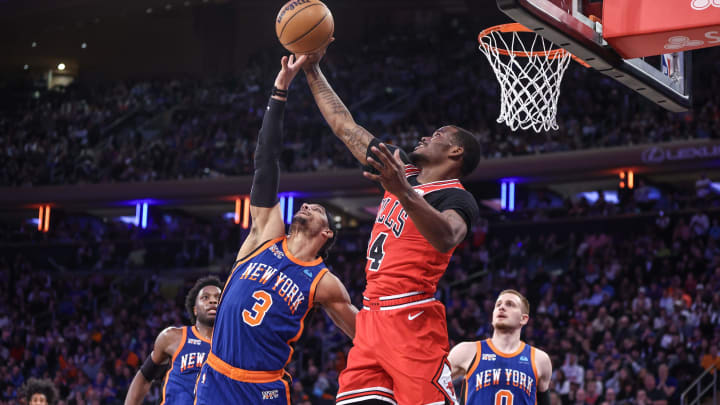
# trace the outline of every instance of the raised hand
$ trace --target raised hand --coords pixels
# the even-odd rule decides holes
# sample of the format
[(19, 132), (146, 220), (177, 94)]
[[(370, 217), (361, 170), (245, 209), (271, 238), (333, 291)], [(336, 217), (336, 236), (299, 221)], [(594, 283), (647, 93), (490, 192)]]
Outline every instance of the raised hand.
[(281, 90), (286, 90), (289, 88), (290, 84), (307, 60), (307, 55), (301, 55), (297, 57), (293, 55), (288, 56), (283, 56), (281, 60), (281, 69), (276, 78), (274, 83), (275, 87)]

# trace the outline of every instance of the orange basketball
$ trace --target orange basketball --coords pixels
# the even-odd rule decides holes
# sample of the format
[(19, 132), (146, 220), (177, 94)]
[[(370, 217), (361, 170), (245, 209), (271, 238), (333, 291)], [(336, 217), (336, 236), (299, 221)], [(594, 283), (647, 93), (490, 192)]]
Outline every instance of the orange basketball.
[(296, 54), (311, 53), (322, 47), (332, 37), (334, 30), (334, 21), (331, 13), (325, 4), (318, 0), (293, 0), (286, 3), (279, 12), (276, 19), (276, 34), (281, 44), (289, 51)]

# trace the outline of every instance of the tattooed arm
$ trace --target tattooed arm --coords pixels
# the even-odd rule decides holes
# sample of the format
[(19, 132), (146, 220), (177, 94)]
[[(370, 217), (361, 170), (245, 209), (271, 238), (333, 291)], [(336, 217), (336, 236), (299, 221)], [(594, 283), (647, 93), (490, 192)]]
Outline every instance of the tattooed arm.
[(316, 62), (305, 66), (304, 69), (308, 83), (318, 106), (324, 118), (336, 136), (342, 140), (357, 160), (363, 165), (367, 165), (366, 156), (369, 144), (375, 137), (364, 128), (355, 122), (347, 108), (333, 90), (324, 76)]

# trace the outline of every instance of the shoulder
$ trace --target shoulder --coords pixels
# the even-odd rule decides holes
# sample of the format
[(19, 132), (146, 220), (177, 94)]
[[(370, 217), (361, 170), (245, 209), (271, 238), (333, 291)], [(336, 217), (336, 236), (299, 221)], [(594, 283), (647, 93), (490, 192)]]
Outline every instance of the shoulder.
[(163, 352), (167, 354), (172, 355), (181, 343), (184, 335), (186, 334), (186, 327), (168, 327), (159, 333), (155, 341), (154, 350), (159, 352)]
[(452, 187), (450, 187), (432, 191), (425, 194), (425, 197), (431, 205), (437, 204), (441, 205), (450, 203), (451, 204), (465, 206), (479, 210), (476, 200), (471, 193), (464, 189)]
[(321, 304), (328, 302), (336, 301), (340, 299), (349, 301), (349, 294), (338, 277), (326, 268), (324, 268), (318, 273), (317, 280), (317, 286), (315, 290), (314, 304)]
[(533, 346), (535, 353), (535, 361), (537, 368), (537, 370), (540, 375), (540, 377), (549, 378), (552, 373), (552, 366), (550, 358), (548, 354), (544, 351)]
[(467, 341), (469, 342), (462, 342), (454, 346), (451, 350), (449, 356), (449, 361), (454, 365), (465, 366), (469, 365), (467, 363), (472, 360), (477, 353), (477, 342), (471, 341), (473, 342)]

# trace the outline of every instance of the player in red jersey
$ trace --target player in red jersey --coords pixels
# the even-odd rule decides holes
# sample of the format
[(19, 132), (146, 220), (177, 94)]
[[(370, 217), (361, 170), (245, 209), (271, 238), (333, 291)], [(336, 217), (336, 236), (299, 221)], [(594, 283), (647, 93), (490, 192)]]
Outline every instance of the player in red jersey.
[(458, 179), (474, 170), (479, 160), (480, 148), (476, 139), (467, 131), (452, 125), (440, 127), (430, 136), (423, 137), (409, 156), (400, 150), (382, 143), (354, 121), (350, 113), (323, 76), (318, 63), (325, 53), (325, 49), (311, 56), (304, 68), (308, 82), (320, 111), (334, 132), (366, 168), (365, 177), (380, 183), (385, 190), (368, 245), (366, 270), (367, 284), (364, 294), (364, 309), (357, 315), (355, 343), (349, 354), (347, 368), (340, 374), (336, 404), (457, 404), (447, 360), (449, 347), (444, 306), (434, 299), (438, 281), (445, 271), (454, 249), (465, 237), (480, 211), (471, 194), (465, 190)]

